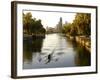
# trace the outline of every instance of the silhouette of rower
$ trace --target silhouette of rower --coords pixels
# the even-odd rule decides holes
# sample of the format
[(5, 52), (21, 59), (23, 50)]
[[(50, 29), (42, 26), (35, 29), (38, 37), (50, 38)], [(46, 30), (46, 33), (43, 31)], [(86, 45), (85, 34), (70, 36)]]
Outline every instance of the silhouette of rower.
[(55, 49), (55, 47), (52, 52), (48, 55), (47, 56), (47, 62), (45, 64), (49, 63), (51, 60), (52, 60)]
[(52, 54), (49, 54), (47, 57), (47, 62), (45, 64), (49, 63), (52, 59)]

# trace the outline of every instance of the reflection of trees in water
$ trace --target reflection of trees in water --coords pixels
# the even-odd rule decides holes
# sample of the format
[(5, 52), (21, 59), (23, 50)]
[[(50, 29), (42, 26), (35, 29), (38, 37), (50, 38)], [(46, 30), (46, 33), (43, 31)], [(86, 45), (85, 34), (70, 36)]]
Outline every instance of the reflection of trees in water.
[(72, 42), (73, 44), (74, 50), (76, 51), (75, 62), (77, 66), (90, 66), (91, 64), (91, 53), (87, 50), (86, 49), (84, 46), (78, 44), (74, 41)]
[(35, 38), (34, 40), (33, 38), (32, 44), (32, 48), (33, 52), (41, 52), (41, 50), (43, 42), (43, 38)]
[(72, 47), (73, 46), (72, 41), (68, 38), (66, 36), (65, 40), (66, 39), (67, 44), (65, 44), (69, 47)]
[(37, 52), (41, 52), (42, 45), (43, 41), (43, 38), (34, 38), (36, 39), (28, 40), (24, 40), (23, 43), (23, 56), (24, 56), (23, 60), (28, 62), (32, 62), (32, 60), (33, 56), (31, 55), (35, 55), (34, 52), (36, 53)]
[(91, 56), (89, 55), (92, 53), (88, 53), (90, 52), (85, 49), (86, 48), (79, 47), (77, 47), (77, 53), (76, 60), (76, 64), (79, 66), (90, 66), (91, 64)]
[(75, 62), (76, 66), (90, 66), (91, 64), (91, 54), (88, 50), (87, 51), (85, 47), (79, 44), (74, 40), (71, 40), (67, 38), (68, 39), (66, 39), (69, 44), (68, 45), (73, 47), (73, 49), (76, 53), (75, 54)]

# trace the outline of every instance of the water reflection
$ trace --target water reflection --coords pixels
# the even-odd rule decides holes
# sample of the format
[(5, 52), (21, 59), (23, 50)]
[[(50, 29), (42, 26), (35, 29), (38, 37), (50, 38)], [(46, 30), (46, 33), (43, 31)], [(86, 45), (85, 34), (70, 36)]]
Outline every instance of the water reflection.
[(91, 64), (91, 54), (88, 50), (87, 51), (85, 47), (79, 44), (74, 40), (70, 41), (70, 39), (66, 39), (71, 45), (72, 43), (73, 48), (76, 53), (75, 58), (75, 62), (76, 66), (90, 66)]
[(75, 52), (76, 50), (77, 54), (75, 57), (76, 66), (85, 66), (83, 65), (87, 66), (90, 66), (91, 64), (91, 59), (90, 52), (85, 49), (85, 47), (83, 47), (80, 45), (75, 47)]
[(90, 52), (85, 49), (85, 48), (80, 45), (76, 45), (78, 44), (74, 41), (72, 41), (67, 38), (57, 34), (49, 34), (51, 35), (46, 35), (45, 39), (41, 38), (29, 39), (23, 41), (23, 68), (26, 69), (31, 69), (44, 68), (48, 68), (63, 67), (68, 67), (83, 66), (90, 66), (91, 62), (91, 57)]
[(23, 53), (24, 59), (23, 57), (23, 62), (28, 62), (26, 63), (31, 62), (32, 62), (33, 54), (34, 56), (37, 55), (32, 53), (35, 52), (33, 53), (40, 52), (41, 52), (41, 50), (43, 42), (43, 38), (36, 38), (34, 39), (28, 39), (23, 41), (23, 51), (24, 55)]

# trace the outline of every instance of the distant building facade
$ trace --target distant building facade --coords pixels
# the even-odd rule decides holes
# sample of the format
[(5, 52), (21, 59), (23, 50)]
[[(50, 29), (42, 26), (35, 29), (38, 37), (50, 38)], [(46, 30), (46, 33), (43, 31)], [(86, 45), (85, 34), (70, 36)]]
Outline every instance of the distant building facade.
[(60, 19), (56, 27), (57, 27), (57, 32), (61, 33), (62, 31), (62, 24), (63, 26), (62, 21), (62, 17), (60, 17)]

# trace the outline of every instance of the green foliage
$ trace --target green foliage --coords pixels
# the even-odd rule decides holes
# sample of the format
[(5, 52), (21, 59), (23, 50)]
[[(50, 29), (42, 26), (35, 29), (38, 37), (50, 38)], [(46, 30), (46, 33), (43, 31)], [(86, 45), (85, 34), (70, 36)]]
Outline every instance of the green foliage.
[(68, 23), (63, 25), (63, 31), (62, 29), (63, 33), (66, 33), (72, 36), (79, 35), (85, 35), (87, 36), (91, 35), (91, 15), (87, 13), (77, 13), (73, 22), (74, 23)]
[(36, 20), (36, 18), (32, 18), (32, 14), (29, 12), (30, 13), (23, 14), (23, 29), (25, 33), (30, 34), (38, 34), (45, 33), (45, 29), (44, 29), (42, 24), (41, 21), (42, 20)]
[(68, 24), (64, 24), (62, 30), (63, 33), (67, 33), (70, 34), (71, 28), (71, 23), (66, 23)]
[(90, 35), (91, 29), (91, 15), (87, 13), (77, 13), (75, 19), (73, 23), (77, 28), (78, 30), (78, 34), (81, 35)]
[(71, 28), (70, 33), (71, 36), (76, 36), (77, 34), (77, 27), (73, 25), (75, 24), (71, 24)]

